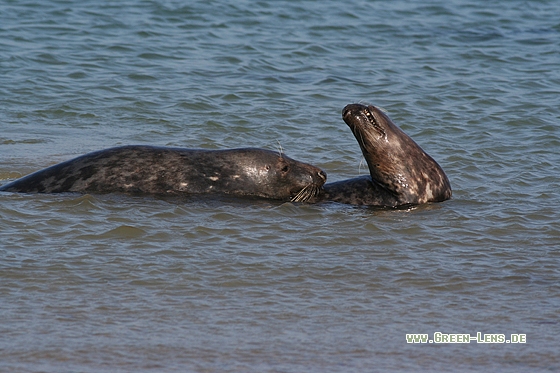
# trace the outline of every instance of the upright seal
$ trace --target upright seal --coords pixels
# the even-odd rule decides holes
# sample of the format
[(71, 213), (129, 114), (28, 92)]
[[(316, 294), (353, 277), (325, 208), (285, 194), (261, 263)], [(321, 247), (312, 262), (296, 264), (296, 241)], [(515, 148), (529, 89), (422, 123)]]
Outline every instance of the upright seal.
[(36, 172), (0, 187), (0, 191), (31, 193), (57, 193), (66, 192), (89, 193), (124, 193), (166, 195), (216, 194), (240, 196), (252, 196), (298, 202), (305, 202), (316, 195), (326, 180), (326, 174), (321, 170), (308, 164), (299, 162), (279, 153), (262, 149), (252, 148), (221, 150), (207, 150), (172, 148), (145, 146), (124, 146), (90, 153)]
[(440, 165), (406, 134), (392, 122), (390, 118), (377, 107), (358, 104), (349, 104), (342, 111), (342, 118), (352, 131), (361, 148), (364, 157), (369, 167), (370, 175), (326, 184), (323, 191), (311, 202), (333, 201), (347, 204), (377, 206), (396, 207), (404, 205), (415, 205), (430, 202), (439, 202), (449, 199), (452, 194), (451, 186), (447, 177)]

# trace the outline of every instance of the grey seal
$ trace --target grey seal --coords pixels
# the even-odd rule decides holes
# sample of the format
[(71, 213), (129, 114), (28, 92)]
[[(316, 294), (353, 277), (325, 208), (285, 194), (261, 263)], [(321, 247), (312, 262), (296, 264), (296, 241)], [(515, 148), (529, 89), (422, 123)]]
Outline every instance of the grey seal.
[(392, 207), (407, 205), (416, 205), (431, 202), (440, 202), (451, 198), (452, 192), (450, 183), (441, 166), (396, 125), (391, 120), (386, 114), (377, 107), (371, 105), (351, 104), (345, 107), (342, 112), (343, 119), (350, 128), (359, 144), (371, 175), (325, 184), (321, 193), (309, 202), (316, 202), (333, 201), (347, 204)]
[(165, 195), (190, 195), (211, 194), (241, 196), (251, 196), (288, 201), (305, 202), (317, 195), (326, 180), (326, 174), (320, 169), (308, 164), (294, 160), (281, 153), (255, 148), (215, 150), (188, 149), (133, 145), (113, 148), (92, 152), (33, 173), (0, 187), (0, 191), (27, 193), (56, 193), (69, 192), (99, 194), (108, 193), (119, 193)]

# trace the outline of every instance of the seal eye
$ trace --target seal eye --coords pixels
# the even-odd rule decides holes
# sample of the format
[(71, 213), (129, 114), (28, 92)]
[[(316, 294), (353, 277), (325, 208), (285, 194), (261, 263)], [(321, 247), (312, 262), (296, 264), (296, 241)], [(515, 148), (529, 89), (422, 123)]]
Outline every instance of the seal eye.
[(289, 167), (288, 165), (284, 165), (281, 169), (281, 172), (285, 173), (288, 172), (289, 168)]

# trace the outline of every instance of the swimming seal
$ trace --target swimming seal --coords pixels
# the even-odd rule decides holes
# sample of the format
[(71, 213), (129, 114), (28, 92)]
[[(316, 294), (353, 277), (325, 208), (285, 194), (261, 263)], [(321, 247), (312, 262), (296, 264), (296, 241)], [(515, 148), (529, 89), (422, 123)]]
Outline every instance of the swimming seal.
[(242, 196), (252, 196), (299, 202), (304, 202), (316, 196), (326, 180), (326, 174), (321, 170), (311, 165), (294, 160), (280, 153), (256, 148), (251, 148), (220, 150), (207, 150), (172, 148), (145, 146), (123, 146), (90, 153), (36, 172), (0, 187), (0, 191), (30, 193), (53, 193), (70, 192), (100, 194), (107, 193), (121, 193), (167, 195), (216, 194)]
[(440, 202), (451, 198), (452, 192), (449, 181), (443, 170), (435, 160), (423, 151), (421, 147), (392, 122), (390, 118), (377, 107), (358, 104), (350, 104), (345, 107), (342, 112), (343, 119), (352, 131), (359, 144), (370, 171), (370, 175), (326, 184), (322, 192), (310, 202), (331, 201), (356, 205), (395, 207), (406, 205), (415, 205), (431, 202)]

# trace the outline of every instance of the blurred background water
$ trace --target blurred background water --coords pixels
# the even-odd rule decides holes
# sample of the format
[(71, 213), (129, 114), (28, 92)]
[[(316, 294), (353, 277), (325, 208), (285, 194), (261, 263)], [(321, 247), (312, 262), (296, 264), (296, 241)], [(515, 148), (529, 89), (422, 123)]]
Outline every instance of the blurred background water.
[[(250, 146), (277, 149), (280, 145), (289, 156), (324, 168), (331, 182), (367, 173), (358, 145), (339, 113), (350, 102), (368, 102), (385, 108), (394, 121), (443, 166), (455, 190), (452, 201), (392, 211), (331, 204), (307, 205), (238, 201), (195, 201), (124, 196), (0, 195), (0, 372), (105, 372), (154, 371), (245, 372), (483, 371), (556, 371), (560, 369), (560, 198), (559, 194), (560, 100), (560, 2), (552, 1), (345, 1), (117, 1), (1, 1), (0, 6), (0, 183), (90, 151), (123, 144), (142, 144), (218, 149)], [(406, 344), (406, 333), (471, 333), (527, 334), (526, 344)]]

